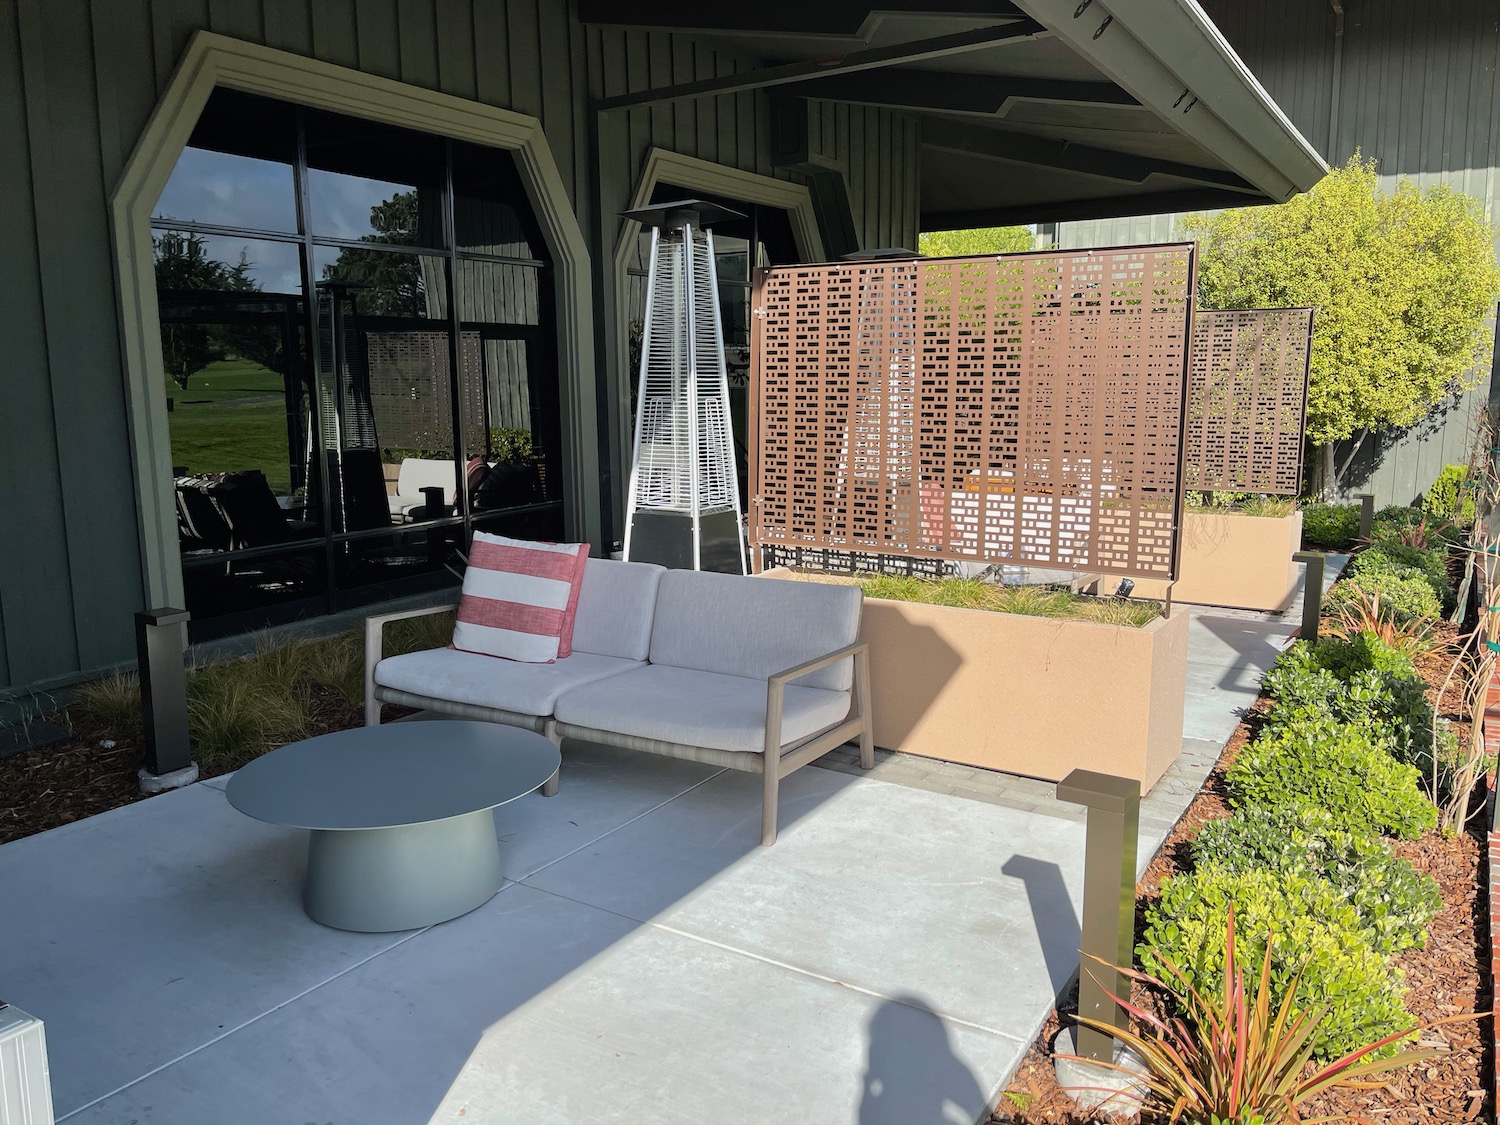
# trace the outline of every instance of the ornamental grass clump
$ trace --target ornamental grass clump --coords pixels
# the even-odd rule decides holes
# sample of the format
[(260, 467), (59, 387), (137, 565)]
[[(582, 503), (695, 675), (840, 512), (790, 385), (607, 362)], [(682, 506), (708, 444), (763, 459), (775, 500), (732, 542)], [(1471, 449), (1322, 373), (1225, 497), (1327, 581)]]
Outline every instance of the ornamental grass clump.
[[(1322, 1010), (1309, 1041), (1314, 1057), (1332, 1059), (1408, 1029), (1414, 1021), (1404, 1006), (1402, 976), (1365, 940), (1356, 911), (1339, 892), (1323, 880), (1262, 869), (1239, 871), (1220, 865), (1209, 865), (1164, 881), (1159, 901), (1149, 909), (1137, 955), (1147, 972), (1178, 971), (1187, 985), (1203, 993), (1223, 991), (1226, 965), (1226, 919), (1233, 910), (1245, 936), (1243, 954), (1259, 962), (1272, 944), (1269, 987), (1276, 1004), (1295, 994), (1300, 1004)], [(1270, 944), (1268, 934), (1285, 939)]]
[(1343, 831), (1331, 813), (1319, 808), (1299, 807), (1278, 809), (1248, 808), (1207, 824), (1192, 844), (1193, 862), (1200, 867), (1218, 866), (1237, 873), (1260, 869), (1286, 876), (1322, 880), (1347, 901), (1358, 917), (1360, 931), (1372, 949), (1386, 956), (1426, 944), (1426, 925), (1443, 906), (1439, 886), (1431, 877), (1419, 874), (1381, 838)]
[(1390, 744), (1365, 725), (1313, 718), (1264, 734), (1242, 751), (1226, 774), (1231, 804), (1237, 808), (1258, 807), (1281, 811), (1312, 807), (1328, 810), (1339, 828), (1350, 833), (1390, 835), (1410, 840), (1436, 825), (1436, 810), (1421, 790), (1422, 775), (1416, 766), (1397, 761), (1388, 748)]
[[(1387, 1035), (1368, 1041), (1320, 1067), (1311, 1067), (1325, 1010), (1306, 1004), (1300, 975), (1294, 974), (1279, 991), (1273, 984), (1274, 963), (1283, 951), (1274, 934), (1262, 939), (1259, 975), (1248, 982), (1242, 965), (1255, 962), (1236, 935), (1236, 914), (1232, 905), (1221, 924), (1223, 954), (1217, 989), (1195, 984), (1192, 976), (1168, 960), (1160, 960), (1156, 975), (1124, 969), (1128, 978), (1168, 997), (1170, 1010), (1163, 1015), (1120, 997), (1111, 997), (1138, 1029), (1121, 1032), (1100, 1020), (1079, 1016), (1079, 1022), (1117, 1037), (1145, 1063), (1147, 1070), (1139, 1085), (1116, 1097), (1140, 1103), (1140, 1108), (1175, 1125), (1288, 1125), (1301, 1121), (1299, 1108), (1310, 1098), (1339, 1086), (1362, 1086), (1376, 1076), (1438, 1055), (1431, 1049), (1395, 1051), (1395, 1046), (1419, 1029), (1408, 1024)], [(1446, 1023), (1473, 1017), (1461, 1016), (1437, 1022)]]
[(1389, 570), (1366, 573), (1335, 584), (1324, 598), (1324, 612), (1336, 618), (1347, 615), (1351, 609), (1359, 611), (1374, 598), (1379, 600), (1371, 617), (1400, 626), (1415, 626), (1424, 640), (1431, 632), (1431, 625), (1442, 613), (1442, 602), (1424, 575), (1412, 568), (1400, 567)]

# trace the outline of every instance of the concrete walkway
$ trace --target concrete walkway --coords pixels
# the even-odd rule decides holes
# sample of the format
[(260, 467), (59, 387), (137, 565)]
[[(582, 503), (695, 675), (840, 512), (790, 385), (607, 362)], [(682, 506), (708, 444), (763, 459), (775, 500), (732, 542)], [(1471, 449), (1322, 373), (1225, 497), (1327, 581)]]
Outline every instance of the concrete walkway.
[[(1054, 801), (1052, 785), (887, 754), (873, 775), (850, 776), (840, 754), (784, 783), (781, 838), (773, 849), (758, 848), (758, 778), (699, 765), (585, 746), (568, 748), (561, 795), (527, 798), (497, 812), (509, 883), (489, 904), (460, 919), (421, 931), (384, 935), (347, 934), (310, 923), (299, 906), (303, 838), (234, 813), (214, 780), (0, 847), (0, 996), (46, 1020), (58, 1119), (83, 1125), (461, 1122), (902, 1125), (983, 1120), (1076, 967), (1083, 830), (1081, 809)], [(1252, 615), (1193, 610), (1185, 754), (1145, 802), (1140, 855), (1147, 862), (1200, 783), (1293, 625)]]

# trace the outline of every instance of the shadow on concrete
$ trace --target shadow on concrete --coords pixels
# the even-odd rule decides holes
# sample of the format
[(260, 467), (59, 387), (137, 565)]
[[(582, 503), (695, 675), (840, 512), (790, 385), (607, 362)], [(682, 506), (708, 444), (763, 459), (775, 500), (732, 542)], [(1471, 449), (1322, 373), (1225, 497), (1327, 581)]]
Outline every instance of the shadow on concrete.
[(858, 1125), (967, 1125), (976, 1118), (975, 1107), (985, 1107), (985, 1096), (971, 1070), (954, 1054), (945, 1024), (921, 998), (902, 996), (883, 1002), (869, 1020), (867, 1062), (858, 1117)]
[(1081, 922), (1074, 908), (1060, 869), (1056, 863), (1016, 854), (1001, 867), (1003, 874), (1022, 881), (1040, 940), (1050, 982), (1055, 995), (1060, 995), (1069, 987), (1080, 968)]

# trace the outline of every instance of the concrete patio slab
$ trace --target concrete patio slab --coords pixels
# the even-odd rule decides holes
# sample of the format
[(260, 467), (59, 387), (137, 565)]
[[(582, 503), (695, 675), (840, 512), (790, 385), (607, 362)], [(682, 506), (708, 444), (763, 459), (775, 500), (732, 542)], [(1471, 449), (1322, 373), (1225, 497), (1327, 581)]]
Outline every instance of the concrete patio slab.
[(1246, 664), (1269, 667), (1285, 648), (1300, 622), (1295, 619), (1280, 623), (1233, 617), (1195, 607), (1189, 622), (1189, 662), (1202, 665), (1227, 666)]
[[(505, 808), (496, 825), (510, 883), (479, 911), (428, 930), (386, 935), (345, 934), (310, 923), (300, 908), (303, 835), (241, 818), (224, 801), (221, 777), (0, 848), (0, 900), (27, 908), (0, 913), (5, 997), (46, 1019), (59, 1119), (77, 1123), (393, 1122), (466, 1121), (869, 1125), (981, 1120), (1076, 966), (1083, 810), (1057, 801), (1053, 784), (887, 753), (874, 777), (854, 768), (850, 749), (785, 781), (779, 844), (758, 848), (759, 779), (686, 762), (569, 744), (558, 798), (529, 797)], [(1283, 616), (1193, 609), (1183, 753), (1142, 803), (1141, 867), (1194, 796), (1298, 618), (1296, 605)]]
[[(207, 1097), (219, 1099), (215, 1125), (260, 1125), (274, 1121), (557, 1123), (693, 1125), (726, 1118), (770, 1124), (847, 1120), (849, 1106), (859, 1106), (859, 1125), (939, 1122), (945, 1100), (963, 1121), (981, 1114), (991, 1095), (977, 1075), (1007, 1073), (1025, 1048), (1021, 1041), (939, 1019), (912, 996), (898, 1001), (850, 988), (529, 888), (510, 886), (482, 909), (431, 931), (362, 970), (333, 981), (307, 1002), (288, 1006), (71, 1119), (75, 1124), (196, 1120)], [(866, 1075), (881, 1093), (865, 1097)], [(735, 1090), (733, 1108), (725, 1106), (725, 1090)]]
[[(1026, 1020), (1018, 1026), (1011, 1012), (1044, 1012), (1077, 967), (1084, 828), (1076, 822), (818, 770), (799, 772), (784, 782), (783, 810), (817, 800), (816, 811), (784, 827), (773, 849), (756, 849), (758, 778), (729, 771), (587, 849), (527, 879), (526, 884), (644, 921), (651, 921), (833, 979), (852, 981), (887, 995), (914, 989), (940, 1013), (1027, 1038), (1036, 1030)], [(698, 841), (690, 856), (681, 854), (684, 840)], [(1149, 856), (1160, 838), (1142, 842)]]
[[(0, 910), (4, 999), (42, 1015), (48, 1026), (54, 1099), (61, 1116), (299, 995), (411, 936), (354, 934), (311, 923), (302, 911), (300, 884), (305, 865), (306, 834), (259, 823), (232, 810), (219, 787), (201, 783), (0, 847), (0, 902), (28, 904), (26, 910)], [(512, 805), (499, 831), (506, 874), (524, 875), (683, 793), (716, 771), (708, 767), (580, 745), (569, 757), (568, 781), (556, 798), (528, 797)]]
[(233, 812), (220, 792), (197, 784), (0, 847), (0, 962), (5, 999), (39, 1015), (46, 1023), (56, 1113), (61, 1116), (287, 1001), (400, 942), (401, 935), (363, 935), (331, 930), (311, 922), (301, 911), (299, 886), (306, 841)]
[(1222, 746), (1234, 732), (1244, 712), (1253, 704), (1259, 693), (1260, 678), (1273, 661), (1248, 661), (1228, 666), (1199, 663), (1190, 659), (1187, 668), (1183, 737), (1214, 742)]

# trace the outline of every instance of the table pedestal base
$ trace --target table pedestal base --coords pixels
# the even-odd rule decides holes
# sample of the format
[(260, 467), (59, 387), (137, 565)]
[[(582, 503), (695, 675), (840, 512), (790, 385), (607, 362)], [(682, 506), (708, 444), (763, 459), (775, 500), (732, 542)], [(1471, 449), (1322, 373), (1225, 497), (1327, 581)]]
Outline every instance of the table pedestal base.
[(387, 828), (311, 832), (303, 900), (306, 913), (314, 920), (332, 928), (363, 932), (385, 932), (421, 928), (465, 914), (483, 904), (497, 892), (503, 879), (492, 811), (487, 809), (439, 821)]

